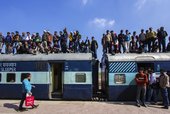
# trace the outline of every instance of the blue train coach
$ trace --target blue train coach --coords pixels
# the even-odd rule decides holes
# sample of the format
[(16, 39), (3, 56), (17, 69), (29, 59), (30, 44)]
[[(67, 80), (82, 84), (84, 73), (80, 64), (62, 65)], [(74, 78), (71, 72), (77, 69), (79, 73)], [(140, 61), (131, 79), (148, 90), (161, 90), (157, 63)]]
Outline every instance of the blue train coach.
[(160, 74), (160, 69), (170, 70), (170, 53), (147, 53), (145, 54), (117, 54), (113, 56), (114, 55), (104, 55), (102, 59), (102, 88), (103, 94), (104, 92), (108, 99), (108, 100), (119, 101), (131, 101), (135, 100), (136, 96), (136, 89), (135, 76), (137, 73), (139, 68), (142, 67), (145, 69), (146, 69), (150, 68), (154, 70), (154, 72), (158, 77)]
[(53, 54), (45, 55), (41, 54), (37, 55), (24, 55), (26, 54), (20, 55), (1, 55), (0, 58), (0, 98), (13, 98), (11, 99), (21, 98), (22, 86), (21, 87), (22, 81), (27, 73), (31, 73), (32, 77), (30, 81), (36, 87), (32, 89), (32, 91), (34, 96), (38, 99), (53, 99), (58, 98), (72, 100), (91, 100), (96, 91), (98, 86), (96, 86), (98, 81), (97, 82), (98, 72), (98, 61), (92, 59), (92, 55), (89, 53), (90, 54), (85, 54), (81, 53), (83, 54)]

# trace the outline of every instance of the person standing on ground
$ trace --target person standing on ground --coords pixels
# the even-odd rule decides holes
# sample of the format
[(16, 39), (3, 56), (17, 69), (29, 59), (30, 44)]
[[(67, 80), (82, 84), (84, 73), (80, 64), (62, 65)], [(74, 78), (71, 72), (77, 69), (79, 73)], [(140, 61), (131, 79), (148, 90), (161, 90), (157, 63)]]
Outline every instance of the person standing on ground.
[(141, 67), (138, 74), (136, 74), (135, 79), (137, 86), (137, 91), (136, 100), (136, 104), (139, 108), (141, 106), (140, 103), (140, 99), (142, 96), (142, 104), (144, 107), (148, 107), (147, 106), (145, 103), (146, 91), (146, 87), (148, 82), (148, 78), (147, 77), (144, 73), (144, 69), (142, 68)]
[[(31, 89), (33, 88), (31, 87), (35, 87), (31, 85), (29, 80), (31, 79), (31, 74), (29, 73), (25, 76), (27, 77), (23, 80), (22, 85), (22, 98), (20, 102), (19, 109), (19, 111), (27, 111), (25, 110), (27, 109), (23, 108), (23, 104), (26, 98), (27, 93), (28, 95), (32, 95)], [(33, 105), (32, 108), (34, 108), (38, 107), (38, 105)]]
[(154, 72), (152, 71), (154, 70), (150, 70), (149, 72), (149, 76), (148, 80), (149, 82), (148, 95), (148, 102), (151, 103), (153, 97), (154, 102), (152, 103), (156, 104), (157, 100), (156, 99), (156, 86), (157, 88), (156, 81), (156, 77)]
[(169, 77), (162, 68), (160, 71), (160, 81), (159, 85), (160, 83), (161, 92), (163, 100), (163, 104), (165, 106), (161, 108), (169, 109), (169, 102), (168, 93), (169, 81)]
[[(168, 93), (169, 101), (170, 103), (170, 84), (168, 88)], [(167, 75), (169, 76), (169, 85), (170, 83), (170, 71), (167, 71)]]

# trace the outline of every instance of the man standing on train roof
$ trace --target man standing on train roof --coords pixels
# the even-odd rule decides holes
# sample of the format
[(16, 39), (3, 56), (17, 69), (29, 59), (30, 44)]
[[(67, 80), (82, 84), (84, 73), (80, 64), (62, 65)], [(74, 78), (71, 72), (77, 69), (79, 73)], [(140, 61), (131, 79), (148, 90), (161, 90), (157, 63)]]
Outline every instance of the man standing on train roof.
[[(160, 27), (160, 29), (158, 33), (157, 32), (158, 42), (159, 48), (159, 52), (166, 52), (166, 38), (168, 35), (166, 31), (165, 32), (164, 27)], [(161, 48), (161, 46), (162, 46), (162, 47)]]
[[(24, 107), (23, 109), (23, 104), (26, 98), (26, 96), (27, 94), (31, 96), (32, 94), (31, 89), (33, 88), (31, 87), (35, 87), (31, 85), (29, 80), (31, 79), (31, 74), (29, 73), (25, 76), (27, 77), (23, 80), (22, 85), (22, 97), (19, 107), (19, 111), (27, 111)], [(34, 108), (38, 107), (38, 105), (33, 105), (32, 108)]]
[(129, 48), (130, 42), (131, 38), (130, 40), (131, 36), (130, 33), (127, 29), (125, 32), (125, 44), (126, 52), (129, 53)]
[(139, 108), (141, 106), (140, 103), (140, 99), (142, 96), (142, 104), (144, 107), (148, 107), (147, 106), (145, 103), (146, 91), (146, 87), (148, 82), (148, 78), (147, 77), (144, 73), (144, 69), (142, 67), (141, 69), (140, 67), (139, 72), (140, 73), (136, 74), (135, 79), (137, 86), (136, 102), (138, 104), (136, 104)]
[(111, 45), (112, 39), (111, 34), (109, 30), (107, 30), (106, 33), (106, 37), (105, 41), (106, 45), (106, 53), (111, 53)]
[(159, 85), (160, 83), (161, 92), (163, 100), (163, 104), (165, 106), (161, 108), (169, 109), (169, 102), (168, 93), (169, 81), (169, 77), (162, 68), (160, 71), (160, 81)]
[(148, 52), (153, 52), (154, 46), (156, 39), (157, 35), (155, 31), (154, 32), (152, 27), (149, 28), (148, 37)]
[(4, 41), (4, 37), (0, 31), (0, 53), (1, 53), (3, 46)]
[(96, 59), (97, 58), (97, 54), (98, 44), (96, 40), (95, 41), (94, 37), (92, 37), (91, 45), (91, 49), (93, 57), (94, 58)]
[[(123, 30), (121, 30), (119, 36), (118, 34), (119, 47), (119, 53), (121, 53), (123, 47), (123, 52), (124, 54), (126, 50), (124, 41), (125, 37), (124, 32), (123, 34)], [(122, 47), (122, 48), (121, 49), (121, 47)]]

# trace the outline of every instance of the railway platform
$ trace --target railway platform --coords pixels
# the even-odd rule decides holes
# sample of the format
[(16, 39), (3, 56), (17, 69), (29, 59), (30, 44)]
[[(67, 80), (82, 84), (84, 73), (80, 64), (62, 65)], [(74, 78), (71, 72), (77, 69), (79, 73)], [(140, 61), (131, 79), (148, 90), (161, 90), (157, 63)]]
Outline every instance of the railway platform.
[(34, 102), (40, 106), (36, 109), (28, 109), (28, 111), (20, 112), (15, 111), (17, 110), (19, 104), (19, 100), (0, 100), (0, 114), (20, 114), (18, 113), (25, 114), (168, 114), (170, 113), (170, 109), (162, 109), (160, 105), (151, 105), (146, 108), (144, 107), (139, 107), (141, 108), (136, 107), (134, 102), (118, 102), (92, 101), (39, 101), (39, 100)]

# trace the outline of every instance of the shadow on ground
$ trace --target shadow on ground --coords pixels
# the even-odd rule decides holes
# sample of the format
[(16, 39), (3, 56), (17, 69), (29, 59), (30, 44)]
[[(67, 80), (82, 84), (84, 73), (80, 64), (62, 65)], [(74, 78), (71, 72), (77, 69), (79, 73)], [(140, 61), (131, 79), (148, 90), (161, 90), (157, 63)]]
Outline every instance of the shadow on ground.
[(3, 106), (7, 108), (16, 110), (17, 111), (18, 110), (18, 106), (17, 103), (4, 103)]
[(106, 103), (119, 105), (129, 105), (136, 106), (136, 103), (134, 102), (106, 102)]
[[(106, 102), (106, 103), (120, 105), (126, 105), (133, 106), (137, 107), (135, 102)], [(159, 103), (155, 104), (157, 105), (153, 104), (147, 104), (147, 103), (145, 104), (149, 107), (156, 108), (161, 108), (163, 106), (161, 102)]]

